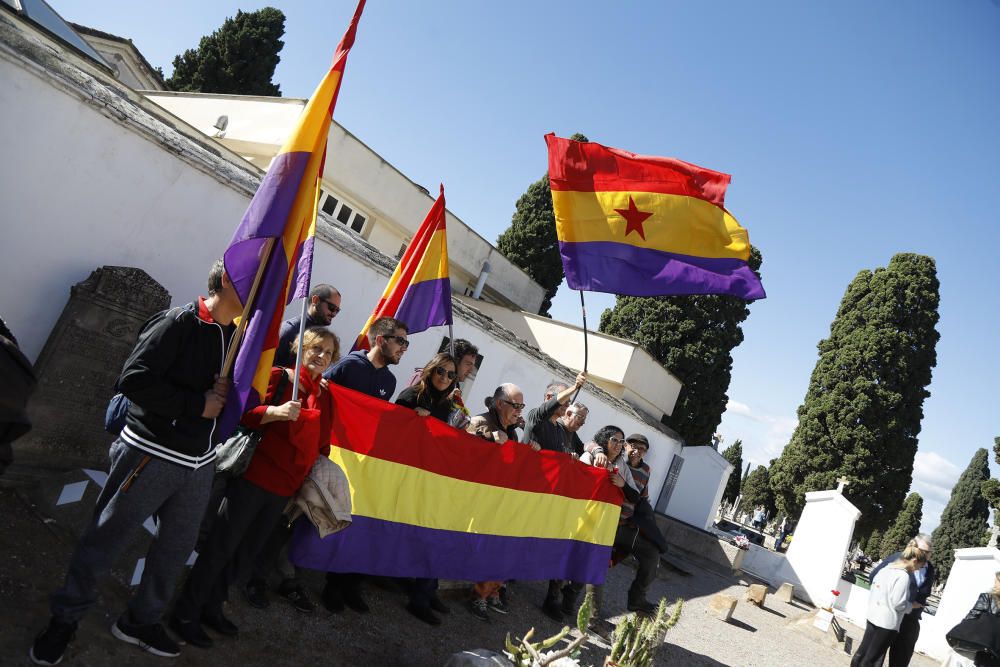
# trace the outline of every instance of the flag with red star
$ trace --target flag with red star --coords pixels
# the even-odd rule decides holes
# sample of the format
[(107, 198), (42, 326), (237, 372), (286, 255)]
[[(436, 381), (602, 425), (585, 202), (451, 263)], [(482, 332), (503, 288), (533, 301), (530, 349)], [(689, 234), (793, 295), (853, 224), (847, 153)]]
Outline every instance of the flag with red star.
[(702, 294), (727, 294), (750, 300), (766, 298), (760, 278), (748, 265), (750, 250), (748, 233), (724, 207), (724, 196), (731, 176), (672, 158), (644, 156), (590, 142), (579, 142), (546, 134), (549, 157), (549, 176), (558, 238), (567, 284), (573, 289), (639, 296)]

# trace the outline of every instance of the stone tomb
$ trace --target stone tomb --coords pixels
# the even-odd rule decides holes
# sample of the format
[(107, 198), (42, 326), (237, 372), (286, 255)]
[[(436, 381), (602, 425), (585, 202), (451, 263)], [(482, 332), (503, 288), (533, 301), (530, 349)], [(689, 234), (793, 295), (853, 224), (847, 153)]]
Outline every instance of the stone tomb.
[(107, 449), (113, 437), (103, 429), (104, 414), (124, 362), (134, 345), (141, 327), (151, 315), (170, 306), (170, 294), (143, 270), (128, 267), (104, 266), (94, 271), (87, 279), (71, 288), (70, 297), (35, 364), (35, 371), (39, 379), (38, 390), (29, 403), (28, 410), (33, 426), (32, 432), (15, 444), (15, 458), (48, 467), (68, 468), (92, 466), (105, 470), (107, 463)]

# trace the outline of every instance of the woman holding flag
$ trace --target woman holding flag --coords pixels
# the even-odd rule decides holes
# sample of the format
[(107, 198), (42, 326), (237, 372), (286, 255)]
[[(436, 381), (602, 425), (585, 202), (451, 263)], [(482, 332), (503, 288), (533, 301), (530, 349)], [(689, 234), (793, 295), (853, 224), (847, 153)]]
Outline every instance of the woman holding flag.
[[(223, 615), (222, 605), (228, 598), (228, 588), (241, 574), (240, 570), (253, 564), (288, 502), (302, 484), (318, 457), (329, 453), (333, 407), (329, 392), (323, 386), (321, 375), (339, 356), (339, 340), (325, 327), (307, 329), (301, 341), (302, 361), (299, 377), (299, 400), (292, 400), (293, 387), (289, 377), (295, 370), (276, 367), (272, 369), (264, 402), (244, 414), (241, 422), (244, 427), (262, 430), (263, 436), (244, 475), (232, 480), (211, 531), (176, 604), (170, 627), (187, 643), (203, 648), (210, 648), (214, 641), (204, 631), (203, 624), (225, 636), (236, 636), (239, 628)], [(299, 344), (293, 344), (293, 356), (299, 357)]]

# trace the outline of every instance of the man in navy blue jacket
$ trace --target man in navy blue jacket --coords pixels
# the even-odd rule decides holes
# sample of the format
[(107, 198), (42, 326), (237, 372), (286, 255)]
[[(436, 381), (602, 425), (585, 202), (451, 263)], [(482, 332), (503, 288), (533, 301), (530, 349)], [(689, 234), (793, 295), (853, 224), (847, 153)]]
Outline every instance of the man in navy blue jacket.
[[(326, 379), (339, 385), (388, 401), (393, 397), (397, 380), (388, 367), (398, 364), (409, 345), (407, 337), (408, 329), (407, 324), (390, 317), (382, 317), (374, 321), (368, 331), (368, 339), (371, 347), (370, 351), (358, 350), (345, 356), (323, 374)], [(327, 582), (323, 592), (323, 604), (329, 611), (336, 613), (342, 611), (345, 604), (361, 614), (370, 611), (360, 592), (361, 575), (354, 573), (342, 573), (332, 572), (327, 574)]]
[[(920, 620), (924, 606), (931, 592), (935, 578), (935, 570), (930, 561), (930, 554), (932, 549), (931, 538), (925, 534), (918, 534), (911, 542), (918, 548), (927, 553), (928, 559), (925, 567), (910, 574), (910, 601), (914, 603), (914, 608), (904, 616), (898, 632), (889, 649), (888, 667), (906, 667), (910, 662), (920, 631)], [(870, 573), (870, 580), (874, 580), (877, 573), (887, 565), (899, 559), (902, 553), (896, 552), (883, 559)]]

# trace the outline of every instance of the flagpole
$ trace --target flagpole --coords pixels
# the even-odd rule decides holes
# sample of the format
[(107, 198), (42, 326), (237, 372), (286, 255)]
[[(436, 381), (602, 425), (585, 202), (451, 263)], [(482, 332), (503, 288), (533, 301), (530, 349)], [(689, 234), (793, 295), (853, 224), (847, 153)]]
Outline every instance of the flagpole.
[(308, 304), (310, 300), (309, 295), (303, 298), (298, 338), (297, 352), (295, 356), (296, 360), (294, 372), (293, 390), (291, 398), (292, 401), (297, 401), (298, 397), (300, 370), (302, 365), (304, 353), (302, 348), (303, 343)]
[[(455, 355), (455, 346), (453, 330), (453, 326), (450, 322), (448, 325), (449, 337), (449, 354), (453, 359)], [(456, 359), (455, 362), (457, 366), (460, 361)]]
[[(586, 310), (584, 300), (584, 290), (579, 290), (580, 295), (582, 318), (583, 326), (584, 354), (583, 373), (587, 373), (588, 359), (588, 332), (587, 325)], [(570, 403), (575, 402), (582, 387), (577, 389)]]
[(220, 377), (228, 377), (236, 358), (236, 353), (238, 349), (243, 335), (248, 324), (248, 318), (266, 266), (269, 260), (275, 240), (275, 237), (268, 237), (262, 249), (260, 262), (249, 294), (243, 309), (238, 327), (231, 341)]

